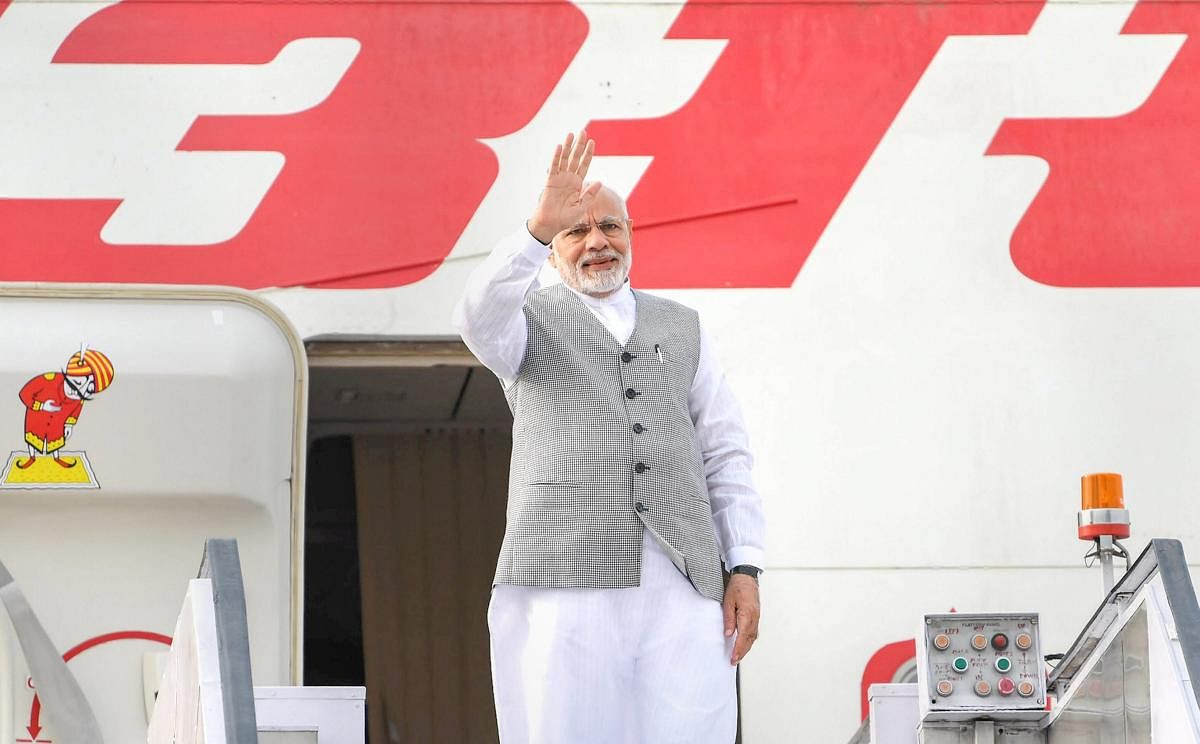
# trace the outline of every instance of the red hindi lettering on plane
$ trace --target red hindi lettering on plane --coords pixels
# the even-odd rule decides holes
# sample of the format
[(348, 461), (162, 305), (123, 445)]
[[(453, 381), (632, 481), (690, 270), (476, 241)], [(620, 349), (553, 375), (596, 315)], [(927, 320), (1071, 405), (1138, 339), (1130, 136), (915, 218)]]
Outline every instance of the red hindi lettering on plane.
[[(355, 288), (397, 287), (425, 279), (444, 261), (497, 177), (497, 158), (480, 140), (519, 131), (536, 115), (589, 32), (584, 14), (568, 2), (500, 3), (333, 3), (271, 1), (259, 3), (121, 3), (95, 13), (68, 35), (55, 55), (54, 64), (264, 64), (294, 39), (357, 39), (361, 49), (325, 101), (296, 114), (200, 115), (176, 146), (179, 151), (280, 152), (287, 161), (242, 229), (226, 241), (202, 245), (109, 244), (100, 231), (121, 204), (119, 199), (2, 198), (0, 206), (7, 260), (1, 279), (16, 281), (211, 283), (245, 287), (296, 286)], [(780, 3), (734, 0), (722, 3), (692, 2), (683, 7), (668, 37), (729, 40), (696, 94), (675, 113), (656, 119), (593, 122), (599, 155), (651, 155), (654, 159), (629, 200), (638, 236), (634, 280), (645, 287), (790, 287), (842, 200), (947, 35), (1025, 33), (1041, 7), (1036, 3)]]
[(1065, 287), (1159, 287), (1200, 285), (1200, 253), (1194, 246), (1200, 231), (1200, 213), (1194, 207), (1200, 195), (1200, 142), (1194, 134), (1200, 124), (1200, 109), (1195, 104), (1193, 76), (1200, 73), (1200, 10), (1190, 3), (1141, 3), (1134, 9), (1122, 32), (1130, 34), (1187, 34), (1187, 39), (1146, 102), (1130, 113), (1115, 118), (1009, 120), (1002, 126), (987, 153), (1037, 155), (1049, 163), (1049, 176), (1012, 236), (1011, 251), (1014, 263), (1029, 278), (1050, 285)]

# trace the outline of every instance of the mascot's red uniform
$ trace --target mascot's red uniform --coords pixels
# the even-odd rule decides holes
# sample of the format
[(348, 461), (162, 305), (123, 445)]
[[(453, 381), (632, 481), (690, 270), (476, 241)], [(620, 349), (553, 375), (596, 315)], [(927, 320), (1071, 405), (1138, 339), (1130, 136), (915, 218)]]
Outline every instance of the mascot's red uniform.
[(97, 351), (85, 349), (71, 356), (64, 372), (48, 372), (32, 379), (24, 385), (19, 394), (20, 399), (26, 408), (25, 425), (25, 440), (30, 448), (31, 459), (20, 465), (26, 467), (32, 463), (34, 453), (52, 454), (64, 446), (66, 439), (66, 429), (76, 423), (86, 400), (90, 400), (92, 395), (102, 391), (111, 384), (114, 374), (113, 364), (105, 355)]
[[(76, 423), (83, 406), (83, 399), (67, 398), (65, 376), (61, 373), (49, 372), (29, 381), (18, 394), (26, 407), (25, 424), (25, 441), (39, 452), (48, 453), (59, 449), (65, 445), (65, 427)], [(43, 407), (47, 401), (58, 407), (56, 411), (47, 411)]]

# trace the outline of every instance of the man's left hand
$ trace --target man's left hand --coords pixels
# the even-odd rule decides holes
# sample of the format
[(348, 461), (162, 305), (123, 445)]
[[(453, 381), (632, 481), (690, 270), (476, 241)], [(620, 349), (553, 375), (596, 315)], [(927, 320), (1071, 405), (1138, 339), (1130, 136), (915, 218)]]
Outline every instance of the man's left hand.
[(733, 573), (725, 590), (723, 606), (725, 633), (725, 637), (731, 637), (736, 629), (737, 635), (731, 659), (731, 664), (737, 665), (747, 654), (757, 638), (758, 634), (760, 612), (758, 583), (751, 576)]

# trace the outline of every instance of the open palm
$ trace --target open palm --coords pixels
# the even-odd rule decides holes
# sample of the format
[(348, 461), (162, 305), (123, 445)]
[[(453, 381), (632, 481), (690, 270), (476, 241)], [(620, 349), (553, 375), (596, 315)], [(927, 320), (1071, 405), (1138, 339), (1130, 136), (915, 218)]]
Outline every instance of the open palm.
[(563, 144), (557, 146), (547, 174), (547, 179), (536, 208), (528, 223), (530, 233), (543, 243), (549, 243), (557, 234), (582, 220), (587, 206), (602, 186), (597, 181), (584, 188), (584, 182), (594, 151), (594, 141), (586, 138), (586, 131), (581, 131), (577, 139), (574, 134), (568, 134)]

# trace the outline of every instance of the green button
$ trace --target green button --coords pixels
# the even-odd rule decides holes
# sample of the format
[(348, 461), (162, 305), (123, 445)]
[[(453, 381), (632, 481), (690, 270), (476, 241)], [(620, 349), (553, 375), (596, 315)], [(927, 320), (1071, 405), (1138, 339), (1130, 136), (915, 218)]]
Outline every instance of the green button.
[(964, 657), (959, 656), (954, 659), (953, 663), (953, 667), (955, 671), (961, 674), (966, 672), (969, 666), (968, 660)]
[(998, 657), (995, 662), (995, 666), (998, 671), (1002, 673), (1006, 673), (1010, 671), (1011, 667), (1011, 660), (1006, 657)]

